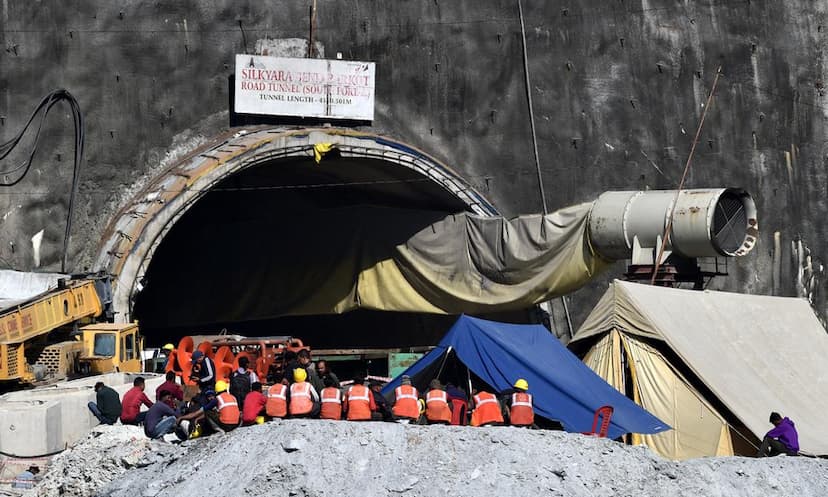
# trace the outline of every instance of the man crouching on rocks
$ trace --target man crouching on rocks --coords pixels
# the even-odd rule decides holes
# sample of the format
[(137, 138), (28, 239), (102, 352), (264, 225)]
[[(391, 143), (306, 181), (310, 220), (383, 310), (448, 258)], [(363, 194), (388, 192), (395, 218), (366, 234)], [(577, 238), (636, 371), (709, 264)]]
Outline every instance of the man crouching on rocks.
[(798, 435), (793, 422), (788, 417), (783, 418), (778, 412), (771, 412), (769, 420), (775, 427), (765, 435), (758, 453), (757, 457), (775, 456), (782, 454), (793, 456), (798, 455), (799, 450)]

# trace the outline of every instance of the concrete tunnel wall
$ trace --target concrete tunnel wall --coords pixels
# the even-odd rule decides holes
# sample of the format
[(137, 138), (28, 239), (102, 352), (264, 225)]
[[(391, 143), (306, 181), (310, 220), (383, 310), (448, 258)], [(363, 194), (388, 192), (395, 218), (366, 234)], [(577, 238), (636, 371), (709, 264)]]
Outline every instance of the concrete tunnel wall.
[[(715, 287), (752, 293), (811, 296), (823, 316), (826, 311), (821, 263), (828, 244), (823, 218), (828, 214), (823, 39), (826, 34), (828, 1), (678, 3), (671, 0), (582, 1), (573, 3), (524, 1), (529, 63), (544, 184), (550, 209), (592, 199), (608, 189), (672, 188), (677, 182), (717, 66), (724, 72), (688, 180), (688, 187), (738, 186), (755, 196), (763, 229), (757, 251), (731, 266), (731, 277), (714, 280)], [(70, 269), (91, 270), (103, 228), (126, 200), (162, 168), (227, 128), (228, 84), (235, 52), (253, 51), (257, 40), (268, 38), (287, 51), (290, 39), (307, 37), (307, 3), (275, 1), (108, 2), (93, 0), (24, 2), (12, 0), (2, 2), (0, 29), (0, 138), (7, 139), (18, 130), (41, 97), (54, 88), (67, 87), (79, 100), (87, 121), (87, 155), (83, 167), (70, 249)], [(376, 118), (370, 130), (412, 143), (452, 166), (507, 216), (541, 210), (532, 155), (516, 2), (503, 0), (382, 2), (358, 0), (319, 1), (316, 38), (328, 56), (377, 62)], [(59, 265), (71, 172), (71, 122), (62, 106), (50, 119), (32, 171), (17, 187), (0, 189), (0, 263), (22, 270), (55, 270)], [(575, 324), (580, 322), (602, 291), (607, 279), (624, 271), (619, 263), (607, 277), (572, 296)], [(773, 279), (774, 231), (780, 232), (781, 275)], [(36, 268), (32, 236), (43, 229), (40, 263)], [(810, 272), (801, 270), (808, 254), (813, 258)]]

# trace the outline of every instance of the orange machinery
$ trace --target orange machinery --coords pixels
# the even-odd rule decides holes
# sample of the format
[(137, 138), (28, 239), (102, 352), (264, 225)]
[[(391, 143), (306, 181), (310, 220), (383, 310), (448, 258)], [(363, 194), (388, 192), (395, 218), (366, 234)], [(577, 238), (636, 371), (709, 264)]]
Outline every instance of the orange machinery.
[[(238, 360), (242, 357), (247, 357), (252, 368), (262, 380), (266, 379), (271, 368), (280, 366), (286, 351), (298, 352), (302, 350), (310, 350), (300, 339), (288, 336), (266, 337), (254, 337), (250, 338), (232, 335), (208, 335), (206, 336), (186, 336), (181, 339), (176, 350), (172, 351), (166, 369), (174, 371), (181, 376), (184, 385), (192, 385), (196, 384), (190, 379), (192, 368), (191, 356), (194, 351), (199, 350), (214, 361), (217, 379), (228, 378), (232, 372), (238, 368)], [(194, 346), (197, 341), (199, 346)]]

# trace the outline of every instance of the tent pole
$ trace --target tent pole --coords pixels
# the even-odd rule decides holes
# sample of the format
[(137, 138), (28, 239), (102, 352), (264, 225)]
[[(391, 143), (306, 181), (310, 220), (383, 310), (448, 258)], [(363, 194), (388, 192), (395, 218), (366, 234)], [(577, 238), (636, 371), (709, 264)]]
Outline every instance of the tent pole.
[(470, 375), (470, 371), (467, 365), (467, 372), (468, 390), (468, 394), (469, 400), (471, 400), (473, 392), (472, 391), (472, 383)]
[(442, 362), (435, 379), (439, 379), (445, 364), (449, 355), (452, 350), (452, 346), (449, 346), (445, 354)]
[(574, 337), (573, 328), (570, 315), (566, 298), (566, 296), (560, 296), (561, 300), (565, 314), (567, 324), (568, 328), (568, 332), (570, 340)]

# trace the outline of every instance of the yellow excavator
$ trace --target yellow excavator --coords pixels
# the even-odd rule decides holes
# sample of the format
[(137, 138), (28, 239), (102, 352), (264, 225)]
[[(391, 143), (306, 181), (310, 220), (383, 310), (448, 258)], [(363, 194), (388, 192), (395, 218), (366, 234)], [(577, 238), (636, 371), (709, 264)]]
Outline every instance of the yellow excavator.
[(8, 388), (9, 384), (33, 385), (47, 383), (77, 376), (117, 371), (128, 372), (141, 372), (143, 341), (136, 323), (93, 323), (103, 312), (103, 305), (94, 279), (70, 280), (59, 280), (58, 287), (0, 310), (0, 383)]

